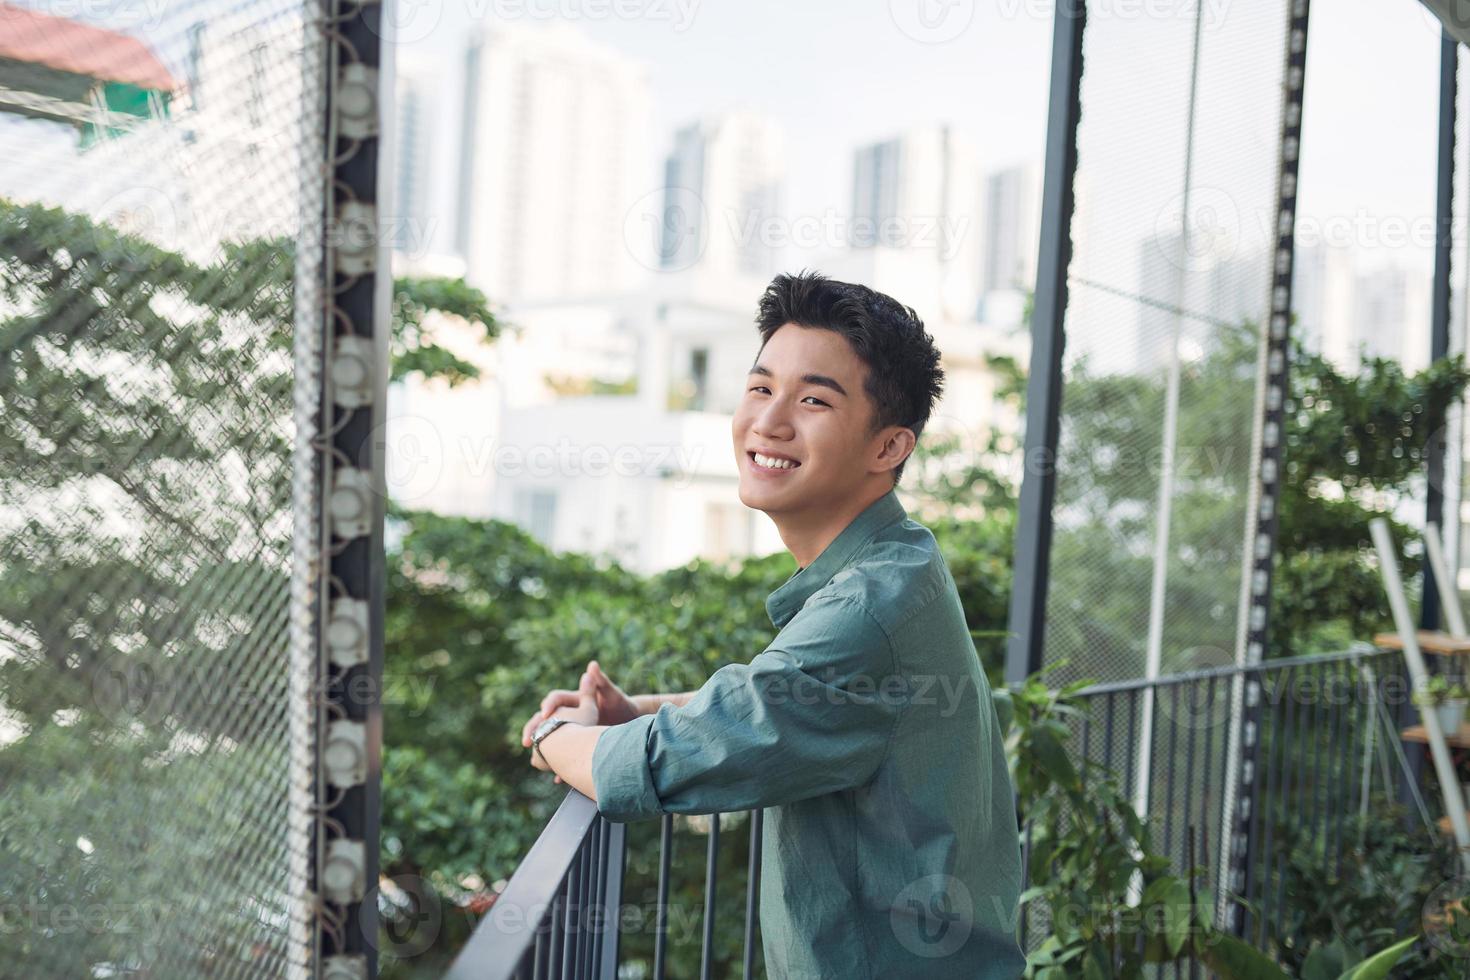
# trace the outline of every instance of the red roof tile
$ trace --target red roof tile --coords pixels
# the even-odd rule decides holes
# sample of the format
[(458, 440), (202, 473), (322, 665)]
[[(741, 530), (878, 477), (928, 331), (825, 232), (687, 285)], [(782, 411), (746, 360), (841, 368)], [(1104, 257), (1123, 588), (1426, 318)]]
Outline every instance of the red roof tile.
[(53, 69), (106, 81), (126, 83), (153, 90), (171, 92), (179, 86), (159, 60), (144, 44), (132, 37), (75, 21), (29, 10), (0, 1), (0, 58), (42, 65)]

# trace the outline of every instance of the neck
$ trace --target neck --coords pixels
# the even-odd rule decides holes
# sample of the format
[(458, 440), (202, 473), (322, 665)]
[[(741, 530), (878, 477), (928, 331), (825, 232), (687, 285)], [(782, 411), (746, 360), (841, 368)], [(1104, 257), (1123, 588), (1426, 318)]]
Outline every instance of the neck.
[(796, 560), (799, 570), (808, 567), (853, 520), (873, 503), (887, 493), (891, 485), (853, 495), (839, 507), (830, 507), (824, 503), (806, 508), (798, 512), (790, 512), (770, 515), (784, 544)]

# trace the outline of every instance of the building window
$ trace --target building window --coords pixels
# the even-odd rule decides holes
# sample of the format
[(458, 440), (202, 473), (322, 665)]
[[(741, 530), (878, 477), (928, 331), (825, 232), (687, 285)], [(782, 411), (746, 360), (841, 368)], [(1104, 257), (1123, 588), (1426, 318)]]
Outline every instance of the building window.
[(708, 389), (708, 350), (703, 348), (692, 350), (690, 360), (690, 373), (692, 384), (692, 392), (689, 408), (694, 411), (705, 411)]
[(534, 489), (517, 491), (515, 513), (516, 523), (539, 542), (548, 548), (552, 547), (556, 515), (558, 494), (555, 490)]

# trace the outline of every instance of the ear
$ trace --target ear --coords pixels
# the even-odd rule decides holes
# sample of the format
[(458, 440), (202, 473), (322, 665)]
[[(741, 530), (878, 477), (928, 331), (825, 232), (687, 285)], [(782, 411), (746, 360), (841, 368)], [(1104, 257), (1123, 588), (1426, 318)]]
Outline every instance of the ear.
[(916, 436), (910, 428), (899, 426), (886, 428), (877, 438), (879, 452), (873, 460), (873, 472), (884, 472), (894, 469), (908, 457), (916, 446)]

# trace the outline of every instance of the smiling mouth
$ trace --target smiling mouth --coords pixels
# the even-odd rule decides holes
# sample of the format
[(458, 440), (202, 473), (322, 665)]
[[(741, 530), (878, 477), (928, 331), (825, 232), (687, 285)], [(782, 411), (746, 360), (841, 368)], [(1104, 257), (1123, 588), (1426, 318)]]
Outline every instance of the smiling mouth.
[(756, 461), (754, 451), (747, 451), (746, 455), (755, 471), (761, 473), (777, 474), (790, 472), (800, 467), (800, 462), (790, 461), (791, 465), (776, 467), (771, 467), (765, 466)]

